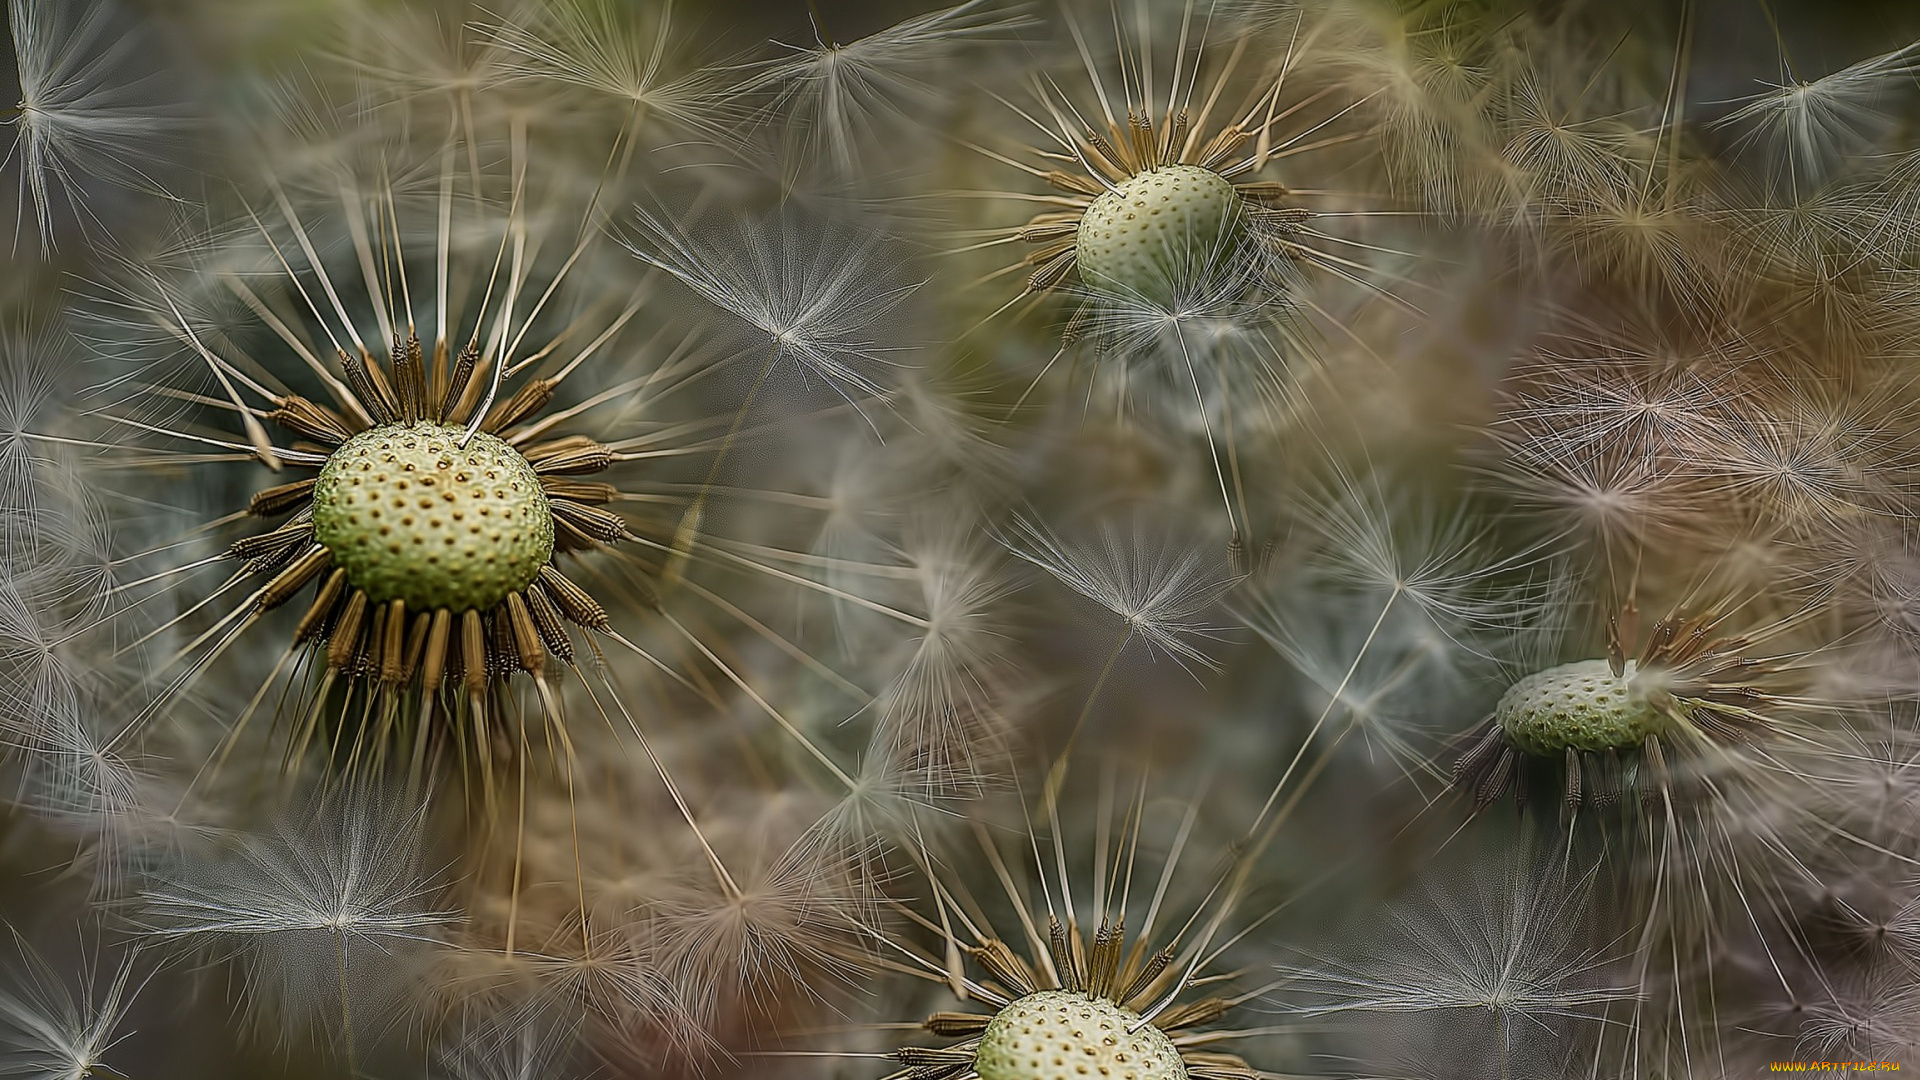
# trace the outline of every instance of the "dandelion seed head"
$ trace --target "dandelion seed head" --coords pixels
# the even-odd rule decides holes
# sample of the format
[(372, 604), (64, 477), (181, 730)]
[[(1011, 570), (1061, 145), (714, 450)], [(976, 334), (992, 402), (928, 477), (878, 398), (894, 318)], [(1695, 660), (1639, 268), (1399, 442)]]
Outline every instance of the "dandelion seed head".
[[(1255, 37), (1270, 28), (1240, 26), (1226, 11), (1191, 3), (1180, 8), (1177, 55), (1157, 55), (1155, 16), (1144, 7), (1114, 9), (1111, 20), (1118, 59), (1097, 58), (1075, 12), (1065, 14), (1083, 66), (1082, 79), (1035, 78), (1035, 106), (1009, 105), (1034, 132), (1036, 145), (986, 154), (1049, 184), (1053, 193), (1037, 199), (1050, 207), (1005, 235), (1033, 247), (1021, 262), (1029, 294), (1066, 288), (1085, 299), (1066, 334), (1076, 337), (1078, 318), (1099, 318), (1108, 303), (1178, 311), (1191, 309), (1191, 297), (1235, 286), (1235, 301), (1244, 307), (1277, 302), (1293, 283), (1288, 263), (1320, 261), (1318, 252), (1297, 235), (1314, 214), (1286, 183), (1264, 177), (1270, 164), (1346, 114), (1338, 105), (1309, 120), (1278, 104), (1294, 68), (1282, 60), (1262, 65), (1247, 102), (1230, 104), (1239, 53), (1224, 62), (1218, 40), (1228, 25)], [(1175, 77), (1164, 85), (1142, 85), (1159, 62)], [(1274, 54), (1293, 58), (1286, 36), (1274, 34)], [(1283, 118), (1301, 126), (1303, 132), (1288, 130)]]
[(1189, 1074), (1176, 1046), (1163, 1030), (1141, 1022), (1139, 1015), (1103, 999), (1065, 991), (1043, 990), (1017, 998), (997, 1012), (985, 1029), (974, 1052), (973, 1070), (984, 1080), (1047, 1080), (1064, 1075), (1069, 1059), (1076, 1071), (1091, 1069), (1095, 1076), (1129, 1075), (1144, 1080), (1179, 1080)]
[[(1264, 398), (1274, 397), (1287, 360), (1304, 350), (1283, 324), (1294, 309), (1293, 292), (1261, 287), (1276, 282), (1300, 284), (1301, 273), (1291, 260), (1248, 251), (1232, 229), (1219, 230), (1209, 239), (1205, 229), (1185, 229), (1174, 236), (1115, 234), (1121, 245), (1112, 273), (1093, 273), (1057, 290), (1082, 302), (1071, 323), (1068, 336), (1097, 348), (1105, 364), (1126, 371), (1147, 369), (1164, 382), (1170, 393), (1133, 393), (1134, 401), (1219, 412), (1223, 395), (1244, 395), (1243, 410), (1256, 413)], [(1217, 384), (1204, 388), (1205, 404), (1192, 402), (1194, 370), (1205, 370)]]
[(1628, 777), (1648, 799), (1668, 796), (1717, 756), (1782, 733), (1791, 725), (1795, 691), (1803, 684), (1795, 653), (1766, 649), (1794, 628), (1794, 618), (1758, 625), (1743, 635), (1728, 625), (1733, 611), (1675, 612), (1657, 621), (1639, 642), (1637, 609), (1630, 604), (1610, 617), (1607, 657), (1557, 665), (1522, 677), (1504, 693), (1479, 739), (1455, 762), (1454, 779), (1483, 808), (1510, 788), (1526, 798), (1527, 762), (1564, 765), (1560, 778), (1568, 810), (1579, 809), (1589, 797), (1612, 801)]
[(495, 436), (477, 432), (463, 447), (464, 430), (444, 424), (420, 423), (373, 428), (354, 437), (329, 456), (313, 488), (314, 538), (346, 573), (346, 580), (376, 603), (404, 602), (411, 610), (487, 610), (531, 585), (554, 551), (553, 514), (536, 471), (518, 451)]
[[(537, 151), (563, 136), (483, 113), (427, 147), (374, 123), (360, 125), (367, 145), (294, 183), (264, 165), (230, 217), (152, 262), (132, 262), (94, 288), (89, 326), (112, 373), (89, 403), (103, 459), (153, 486), (123, 495), (129, 504), (177, 505), (180, 533), (124, 556), (139, 567), (126, 606), (159, 621), (143, 638), (158, 652), (147, 707), (131, 726), (145, 731), (165, 705), (247, 670), (260, 681), (220, 722), (237, 740), (252, 729), (275, 727), (295, 755), (325, 747), (340, 770), (371, 772), (438, 759), (484, 774), (515, 683), (524, 673), (544, 718), (559, 723), (565, 700), (555, 676), (591, 655), (579, 638), (594, 634), (641, 649), (613, 627), (619, 601), (654, 597), (686, 513), (686, 489), (642, 499), (606, 480), (658, 485), (680, 477), (674, 462), (714, 451), (710, 432), (678, 411), (695, 362), (684, 350), (625, 350), (622, 334), (641, 325), (649, 292), (576, 291), (575, 282), (631, 264), (616, 257), (608, 266), (599, 197)], [(635, 559), (591, 587), (572, 576), (574, 562), (620, 547)], [(292, 723), (253, 725), (254, 716), (285, 707)], [(286, 644), (279, 654), (252, 655), (270, 637)], [(247, 761), (224, 747), (217, 760)], [(472, 754), (441, 755), (454, 742)]]
[(1239, 199), (1231, 184), (1214, 172), (1192, 165), (1169, 165), (1136, 174), (1095, 198), (1082, 216), (1076, 232), (1076, 261), (1083, 280), (1097, 287), (1149, 295), (1162, 295), (1172, 288), (1179, 268), (1192, 263), (1199, 253), (1208, 253), (1238, 231)]
[[(1082, 1067), (1087, 1075), (1182, 1080), (1192, 1077), (1250, 1080), (1261, 1075), (1243, 1058), (1220, 1048), (1245, 1035), (1227, 1017), (1240, 1002), (1210, 969), (1227, 945), (1240, 892), (1234, 885), (1196, 883), (1197, 870), (1181, 863), (1198, 811), (1189, 804), (1158, 867), (1148, 845), (1163, 839), (1150, 825), (1144, 787), (1121, 821), (1097, 826), (1091, 845), (1068, 841), (1058, 828), (1043, 832), (1032, 825), (1003, 852), (1000, 840), (982, 824), (973, 831), (990, 870), (977, 882), (961, 873), (937, 870), (927, 851), (916, 861), (929, 876), (933, 900), (911, 919), (927, 936), (877, 928), (905, 969), (957, 996), (960, 1011), (936, 1011), (920, 1026), (945, 1042), (935, 1046), (904, 1045), (892, 1055), (900, 1064), (1003, 1080), (1051, 1080)], [(1054, 819), (1081, 804), (1051, 803), (1045, 812)], [(1099, 813), (1115, 810), (1109, 774)], [(1078, 879), (1070, 866), (1090, 866), (1092, 880)]]
[(1635, 750), (1648, 738), (1663, 734), (1668, 728), (1666, 717), (1648, 701), (1649, 694), (1662, 692), (1655, 677), (1652, 686), (1643, 688), (1636, 663), (1630, 660), (1617, 677), (1604, 659), (1569, 663), (1529, 675), (1508, 689), (1494, 709), (1494, 717), (1510, 742), (1525, 752), (1539, 756), (1553, 756), (1568, 751)]

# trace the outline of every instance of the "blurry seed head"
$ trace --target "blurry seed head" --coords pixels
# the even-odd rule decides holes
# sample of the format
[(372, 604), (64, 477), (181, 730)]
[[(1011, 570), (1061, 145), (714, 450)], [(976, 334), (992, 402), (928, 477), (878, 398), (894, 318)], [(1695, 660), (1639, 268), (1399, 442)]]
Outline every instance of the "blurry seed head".
[(578, 1022), (532, 1019), (496, 1025), (469, 1023), (439, 1043), (435, 1051), (436, 1067), (432, 1075), (440, 1080), (555, 1080), (592, 1075), (568, 1066), (577, 1046)]
[(1805, 1006), (1805, 1015), (1793, 1053), (1798, 1057), (1817, 1060), (1846, 1059), (1879, 1062), (1905, 1059), (1920, 1049), (1920, 992), (1905, 975), (1890, 972), (1833, 977), (1818, 987)]
[[(644, 1048), (641, 1060), (656, 1062), (670, 1058), (706, 1058), (714, 1051), (670, 980), (646, 957), (622, 919), (583, 929), (580, 912), (576, 908), (562, 913), (561, 925), (545, 926), (542, 916), (521, 911), (523, 936), (508, 943), (492, 913), (471, 913), (448, 933), (448, 947), (438, 951), (421, 988), (438, 1015), (453, 1019), (458, 1028), (438, 1047), (437, 1058), (452, 1077), (493, 1076), (498, 1069), (547, 1069), (533, 1075), (570, 1077), (566, 1066)], [(542, 906), (530, 894), (527, 909)]]
[(706, 1070), (732, 1052), (763, 1044), (771, 1031), (813, 1023), (844, 1005), (863, 963), (875, 870), (873, 833), (837, 826), (838, 792), (812, 784), (783, 758), (803, 754), (772, 733), (705, 713), (683, 718), (666, 712), (644, 716), (643, 744), (582, 733), (581, 762), (592, 783), (550, 777), (528, 783), (518, 835), (469, 856), (470, 873), (455, 887), (467, 916), (448, 935), (453, 947), (438, 951), (428, 988), (441, 1015), (466, 1015), (503, 1033), (541, 1022), (576, 1020), (581, 1047), (618, 1070)]
[(67, 413), (66, 400), (79, 390), (74, 342), (63, 332), (23, 327), (0, 338), (0, 500), (0, 701), (0, 741), (17, 801), (83, 835), (124, 822), (144, 781), (137, 749), (124, 739), (116, 700), (138, 674), (138, 666), (116, 653), (128, 640), (107, 629), (120, 604), (117, 592), (123, 578), (111, 552), (116, 532), (128, 523), (94, 485), (83, 429)]
[(908, 635), (892, 634), (898, 643), (886, 651), (898, 660), (882, 669), (895, 672), (872, 707), (876, 710), (874, 755), (906, 772), (926, 779), (934, 792), (971, 791), (993, 774), (1003, 755), (1008, 699), (1022, 674), (1015, 662), (1015, 627), (1006, 608), (1013, 586), (976, 532), (953, 529), (950, 522), (927, 516), (906, 537), (906, 553), (920, 590), (925, 626)]
[(653, 952), (693, 1011), (710, 1015), (744, 1009), (748, 1017), (767, 1023), (791, 1012), (806, 999), (830, 1000), (858, 982), (857, 944), (867, 902), (852, 872), (856, 865), (839, 846), (816, 844), (810, 831), (791, 840), (770, 831), (740, 833), (723, 856), (725, 871), (717, 875), (704, 868), (683, 875), (648, 899), (642, 910)]

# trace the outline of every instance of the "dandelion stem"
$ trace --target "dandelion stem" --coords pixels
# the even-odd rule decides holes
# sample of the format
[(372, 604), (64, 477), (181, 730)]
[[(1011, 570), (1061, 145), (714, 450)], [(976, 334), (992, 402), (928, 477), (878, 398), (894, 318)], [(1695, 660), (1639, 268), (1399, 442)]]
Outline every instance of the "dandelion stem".
[(1340, 703), (1347, 688), (1403, 589), (1402, 585), (1396, 584), (1355, 655), (1342, 679), (1330, 695), (1330, 699), (1269, 796), (1248, 833), (1250, 837), (1265, 822), (1277, 799), (1334, 708)]
[(768, 380), (779, 356), (777, 343), (768, 356), (742, 400), (728, 429), (721, 439), (714, 459), (698, 493), (684, 514), (673, 538), (671, 555), (662, 573), (662, 588), (671, 588), (682, 576), (704, 514), (706, 501), (717, 480), (737, 436), (757, 396)]
[(525, 855), (527, 789), (526, 762), (528, 750), (522, 723), (517, 766), (517, 814), (514, 859), (504, 954), (510, 958), (515, 952)]
[(348, 971), (344, 933), (336, 930), (334, 934), (336, 947), (337, 978), (342, 1019), (343, 1050), (349, 1075), (357, 1075), (355, 1041), (351, 1016), (351, 999), (349, 990)]
[(1214, 434), (1212, 421), (1207, 412), (1207, 404), (1185, 335), (1181, 332), (1178, 336), (1183, 361), (1195, 393), (1196, 405), (1207, 438), (1209, 450), (1224, 506), (1226, 510), (1230, 529), (1237, 532), (1240, 528), (1240, 521), (1235, 512), (1220, 454), (1219, 441)]
[(838, 44), (826, 27), (823, 15), (816, 0), (807, 0), (807, 6), (816, 36), (821, 46), (828, 49), (838, 48)]
[(1125, 648), (1134, 635), (1130, 625), (1116, 642), (1090, 690), (1066, 742), (1060, 753), (1056, 755), (1047, 777), (1045, 789), (1045, 804), (1051, 807), (1064, 780), (1068, 760), (1103, 688)]

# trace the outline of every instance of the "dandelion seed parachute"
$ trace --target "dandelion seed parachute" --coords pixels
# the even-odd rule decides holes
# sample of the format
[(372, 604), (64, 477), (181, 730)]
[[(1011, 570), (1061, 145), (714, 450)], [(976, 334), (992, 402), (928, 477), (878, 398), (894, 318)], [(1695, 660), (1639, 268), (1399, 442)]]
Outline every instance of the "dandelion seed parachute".
[(129, 1034), (126, 1020), (146, 982), (137, 976), (140, 956), (131, 951), (124, 953), (109, 972), (98, 969), (99, 957), (90, 958), (79, 970), (81, 983), (76, 990), (73, 971), (63, 970), (42, 956), (20, 933), (9, 926), (7, 977), (0, 985), (0, 1067), (11, 1073), (60, 1080), (84, 1080), (89, 1077), (117, 1078), (124, 1076), (109, 1063), (127, 1055), (114, 1051)]
[(190, 125), (178, 74), (167, 69), (151, 26), (141, 27), (127, 10), (108, 0), (78, 4), (44, 0), (9, 0), (8, 17), (20, 98), (4, 112), (4, 123), (12, 129), (6, 163), (19, 171), (13, 246), (17, 249), (30, 210), (43, 254), (52, 252), (67, 231), (104, 244), (137, 227), (133, 214), (113, 204), (117, 197), (106, 185), (161, 199), (176, 198), (165, 185), (179, 165), (165, 139), (182, 135)]
[(1354, 476), (1336, 467), (1329, 478), (1305, 482), (1292, 501), (1300, 507), (1290, 543), (1275, 550), (1233, 604), (1240, 619), (1305, 680), (1301, 686), (1258, 684), (1264, 693), (1299, 697), (1299, 736), (1310, 741), (1325, 729), (1338, 744), (1354, 733), (1348, 753), (1404, 772), (1413, 783), (1430, 779), (1437, 744), (1452, 734), (1450, 717), (1482, 700), (1487, 680), (1498, 677), (1498, 661), (1531, 637), (1550, 635), (1570, 617), (1569, 596), (1555, 583), (1555, 553), (1550, 547), (1505, 536), (1485, 521), (1490, 501), (1472, 487), (1443, 495), (1416, 484), (1414, 474)]
[(843, 1007), (862, 965), (870, 906), (869, 883), (861, 865), (872, 845), (834, 832), (823, 817), (835, 800), (796, 778), (765, 782), (772, 756), (739, 749), (753, 739), (751, 715), (700, 738), (649, 740), (662, 759), (626, 763), (612, 757), (597, 773), (589, 801), (600, 811), (590, 819), (576, 814), (576, 797), (557, 782), (530, 787), (523, 834), (515, 843), (493, 846), (471, 861), (473, 880), (462, 891), (468, 910), (424, 989), (434, 1012), (469, 1016), (484, 1028), (539, 1033), (555, 1021), (574, 1021), (574, 1041), (621, 1068), (702, 1071), (738, 1051), (765, 1044), (772, 1029), (812, 1021), (829, 1006)]
[(477, 36), (495, 49), (493, 61), (506, 77), (572, 86), (605, 104), (619, 120), (624, 155), (630, 157), (641, 138), (651, 150), (667, 147), (682, 139), (725, 141), (725, 131), (749, 117), (736, 104), (722, 68), (700, 64), (702, 44), (686, 32), (686, 7), (673, 3), (608, 5), (590, 0), (560, 0), (523, 6), (481, 21)]
[(340, 801), (318, 800), (303, 818), (267, 831), (212, 840), (218, 855), (185, 851), (147, 876), (135, 921), (148, 940), (218, 961), (237, 960), (255, 1006), (248, 1019), (283, 1035), (311, 1034), (340, 1049), (351, 1066), (358, 1043), (409, 1018), (407, 992), (454, 915), (433, 903), (442, 886), (423, 864), (423, 809), (357, 795)]
[(828, 26), (815, 22), (813, 47), (780, 44), (781, 56), (749, 65), (740, 92), (766, 97), (762, 121), (781, 126), (790, 170), (823, 162), (840, 182), (869, 179), (868, 167), (899, 166), (901, 140), (916, 139), (941, 126), (937, 111), (942, 108), (934, 77), (940, 75), (939, 86), (950, 85), (956, 70), (952, 62), (968, 45), (1002, 42), (1036, 21), (1030, 13), (989, 0), (970, 1), (916, 15), (852, 41), (836, 40)]
[(1212, 666), (1215, 662), (1189, 639), (1215, 636), (1219, 628), (1201, 618), (1238, 580), (1204, 552), (1175, 538), (1149, 536), (1137, 519), (1129, 537), (1107, 524), (1094, 542), (1069, 542), (1029, 518), (1016, 517), (1007, 543), (1013, 555), (1047, 573), (1072, 590), (1122, 619), (1123, 644), (1137, 638), (1149, 648), (1185, 665)]
[(1625, 942), (1613, 939), (1597, 896), (1597, 874), (1590, 868), (1567, 869), (1552, 852), (1521, 845), (1507, 852), (1469, 843), (1470, 851), (1424, 869), (1417, 894), (1398, 900), (1348, 929), (1351, 940), (1339, 953), (1280, 964), (1281, 985), (1273, 999), (1286, 1011), (1302, 1018), (1326, 1018), (1335, 1024), (1354, 1067), (1361, 1070), (1428, 1069), (1438, 1077), (1575, 1073), (1609, 1059), (1608, 1030), (1630, 1016), (1639, 993), (1630, 980)]
[(125, 824), (147, 779), (134, 753), (113, 744), (117, 724), (106, 714), (135, 668), (106, 650), (92, 648), (95, 629), (116, 610), (113, 594), (120, 577), (112, 555), (117, 506), (87, 483), (81, 425), (70, 423), (61, 402), (75, 392), (81, 351), (69, 335), (43, 325), (30, 313), (0, 343), (0, 405), (7, 413), (6, 446), (0, 453), (0, 537), (5, 545), (0, 567), (0, 740), (17, 800), (82, 835)]

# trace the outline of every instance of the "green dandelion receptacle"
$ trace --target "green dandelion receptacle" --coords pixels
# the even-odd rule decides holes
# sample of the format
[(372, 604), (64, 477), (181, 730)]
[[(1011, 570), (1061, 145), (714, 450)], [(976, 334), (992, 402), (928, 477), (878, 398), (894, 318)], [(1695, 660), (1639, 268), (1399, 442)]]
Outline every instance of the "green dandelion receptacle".
[(529, 586), (554, 552), (554, 520), (538, 474), (522, 455), (496, 436), (477, 431), (462, 446), (463, 428), (424, 422), (374, 427), (348, 440), (328, 459), (315, 484), (313, 498), (314, 535), (352, 584), (376, 603), (403, 601), (411, 611), (484, 611)]
[[(1694, 770), (1700, 755), (1749, 743), (1775, 730), (1789, 701), (1780, 695), (1784, 658), (1756, 654), (1754, 636), (1717, 633), (1726, 617), (1712, 611), (1694, 616), (1677, 612), (1659, 620), (1636, 657), (1627, 647), (1638, 613), (1629, 605), (1609, 625), (1608, 659), (1583, 659), (1537, 671), (1508, 686), (1473, 742), (1454, 763), (1454, 783), (1470, 792), (1478, 809), (1484, 809), (1510, 790), (1524, 803), (1532, 770), (1554, 767), (1570, 812), (1589, 800), (1608, 804), (1632, 787), (1644, 803), (1672, 796)], [(1668, 761), (1677, 754), (1697, 761), (1676, 768)]]
[(1178, 1050), (1165, 1032), (1114, 1003), (1081, 992), (1040, 991), (1017, 999), (1001, 1010), (982, 1033), (973, 1068), (982, 1080), (1184, 1080), (1189, 1074)]
[(1083, 214), (1076, 233), (1077, 260), (1082, 280), (1091, 286), (1162, 303), (1171, 299), (1184, 287), (1204, 279), (1208, 268), (1230, 259), (1239, 245), (1243, 219), (1242, 197), (1228, 180), (1212, 170), (1193, 165), (1177, 164), (1150, 169), (1122, 181), (1095, 199)]
[(1502, 697), (1494, 709), (1494, 719), (1514, 747), (1531, 755), (1558, 757), (1570, 749), (1583, 752), (1637, 749), (1651, 736), (1662, 736), (1672, 725), (1666, 713), (1649, 700), (1643, 687), (1636, 685), (1637, 664), (1627, 660), (1622, 673), (1616, 676), (1608, 660), (1594, 659), (1555, 666), (1518, 680)]

